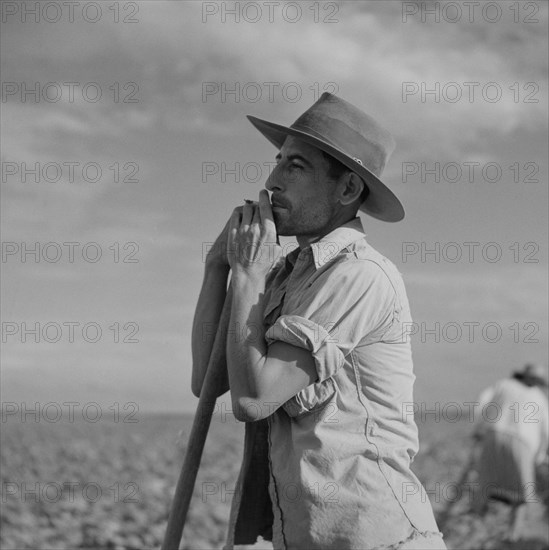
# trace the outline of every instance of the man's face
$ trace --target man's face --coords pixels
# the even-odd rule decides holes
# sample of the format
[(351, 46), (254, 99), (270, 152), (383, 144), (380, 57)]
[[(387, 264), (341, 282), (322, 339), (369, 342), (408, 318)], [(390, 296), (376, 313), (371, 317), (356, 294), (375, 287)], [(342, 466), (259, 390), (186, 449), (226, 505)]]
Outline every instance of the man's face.
[(292, 136), (288, 136), (276, 158), (277, 164), (271, 173), (265, 185), (266, 189), (272, 192), (271, 200), (273, 209), (273, 214), (278, 234), (284, 236), (314, 236), (322, 234), (334, 215), (337, 202), (333, 196), (335, 182), (328, 177), (329, 163), (324, 157), (320, 150)]

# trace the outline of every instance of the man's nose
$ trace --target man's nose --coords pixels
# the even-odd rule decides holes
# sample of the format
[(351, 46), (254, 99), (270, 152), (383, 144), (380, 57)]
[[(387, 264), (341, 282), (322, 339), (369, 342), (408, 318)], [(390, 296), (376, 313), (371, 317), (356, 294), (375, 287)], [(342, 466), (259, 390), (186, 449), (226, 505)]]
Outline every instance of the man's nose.
[(281, 189), (280, 176), (280, 166), (276, 165), (270, 173), (265, 184), (265, 187), (268, 191), (279, 190)]

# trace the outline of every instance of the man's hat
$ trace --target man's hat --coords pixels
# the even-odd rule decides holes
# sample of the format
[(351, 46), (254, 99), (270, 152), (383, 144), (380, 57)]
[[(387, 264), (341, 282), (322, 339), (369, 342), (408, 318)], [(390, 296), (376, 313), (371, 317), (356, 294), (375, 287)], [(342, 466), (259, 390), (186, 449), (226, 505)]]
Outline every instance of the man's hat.
[(515, 371), (513, 377), (519, 380), (523, 380), (528, 381), (540, 386), (548, 387), (548, 380), (547, 369), (543, 365), (539, 364), (526, 364), (522, 371)]
[(323, 93), (317, 102), (304, 113), (289, 127), (248, 116), (249, 121), (273, 144), (280, 149), (288, 135), (294, 136), (326, 152), (364, 179), (369, 189), (369, 195), (360, 207), (362, 211), (377, 219), (389, 222), (397, 222), (404, 218), (405, 213), (402, 205), (395, 195), (381, 182), (380, 178), (387, 161), (395, 146), (394, 138), (372, 118), (348, 102), (329, 93)]

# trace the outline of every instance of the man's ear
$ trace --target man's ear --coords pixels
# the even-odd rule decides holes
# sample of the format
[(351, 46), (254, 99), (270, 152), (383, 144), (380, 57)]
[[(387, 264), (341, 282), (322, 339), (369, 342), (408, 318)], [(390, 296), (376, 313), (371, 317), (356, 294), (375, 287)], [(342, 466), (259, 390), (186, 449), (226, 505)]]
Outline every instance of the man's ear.
[(339, 194), (338, 198), (342, 205), (346, 206), (356, 201), (361, 196), (365, 183), (358, 175), (353, 172), (347, 172), (342, 175), (338, 185)]

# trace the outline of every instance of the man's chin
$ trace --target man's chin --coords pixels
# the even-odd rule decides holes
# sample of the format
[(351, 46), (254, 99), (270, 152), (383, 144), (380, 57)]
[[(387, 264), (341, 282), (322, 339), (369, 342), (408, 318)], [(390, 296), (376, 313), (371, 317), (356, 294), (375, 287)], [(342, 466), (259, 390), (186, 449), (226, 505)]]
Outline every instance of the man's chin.
[(277, 234), (281, 235), (283, 233), (279, 232), (284, 228), (284, 222), (280, 215), (276, 212), (273, 211), (273, 219), (275, 223)]
[(287, 227), (289, 226), (275, 214), (273, 217), (275, 223), (277, 235), (282, 236), (292, 236), (291, 228)]

